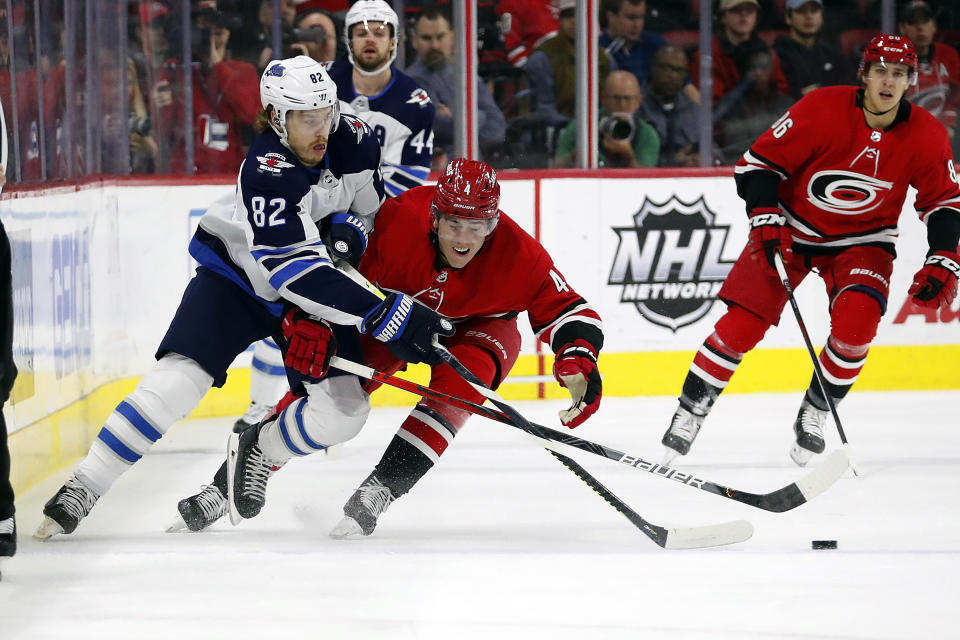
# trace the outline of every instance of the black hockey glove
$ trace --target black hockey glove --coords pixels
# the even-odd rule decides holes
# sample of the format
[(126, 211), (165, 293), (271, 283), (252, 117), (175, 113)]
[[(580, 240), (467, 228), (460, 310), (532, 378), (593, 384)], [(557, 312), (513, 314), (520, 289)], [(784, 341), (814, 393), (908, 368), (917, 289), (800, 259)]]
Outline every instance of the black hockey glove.
[(432, 366), (440, 363), (441, 359), (436, 354), (432, 345), (433, 335), (448, 336), (453, 335), (454, 328), (451, 322), (436, 312), (420, 304), (408, 295), (391, 293), (384, 301), (368, 312), (360, 326), (361, 332), (370, 334), (378, 340), (387, 344), (393, 354), (400, 359), (411, 363), (426, 362)]
[(367, 244), (368, 233), (362, 221), (357, 216), (347, 213), (337, 213), (330, 216), (330, 222), (327, 245), (332, 257), (348, 262), (353, 268), (358, 268)]

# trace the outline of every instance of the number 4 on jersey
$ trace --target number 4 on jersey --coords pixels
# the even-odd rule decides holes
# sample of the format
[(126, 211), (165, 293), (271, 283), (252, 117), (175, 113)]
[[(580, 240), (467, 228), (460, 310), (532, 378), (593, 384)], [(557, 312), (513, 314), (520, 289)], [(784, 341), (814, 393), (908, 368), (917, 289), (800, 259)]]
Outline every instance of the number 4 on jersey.
[(558, 292), (569, 291), (570, 289), (566, 282), (563, 279), (556, 271), (550, 269), (549, 275), (553, 281), (556, 287)]

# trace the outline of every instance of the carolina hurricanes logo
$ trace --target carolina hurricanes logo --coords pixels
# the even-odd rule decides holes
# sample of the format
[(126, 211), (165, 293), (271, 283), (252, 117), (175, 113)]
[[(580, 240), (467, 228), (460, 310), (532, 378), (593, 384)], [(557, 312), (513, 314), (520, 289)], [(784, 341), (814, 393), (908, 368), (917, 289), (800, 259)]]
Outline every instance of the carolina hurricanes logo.
[(856, 215), (866, 213), (876, 208), (883, 200), (885, 193), (892, 188), (893, 183), (849, 171), (832, 170), (818, 172), (812, 176), (808, 184), (808, 201), (822, 210), (843, 215)]

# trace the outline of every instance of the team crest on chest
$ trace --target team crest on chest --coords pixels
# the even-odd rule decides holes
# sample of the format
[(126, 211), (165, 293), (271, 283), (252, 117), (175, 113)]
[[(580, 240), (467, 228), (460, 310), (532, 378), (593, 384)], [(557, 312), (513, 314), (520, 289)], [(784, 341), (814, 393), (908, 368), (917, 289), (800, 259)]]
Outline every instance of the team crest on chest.
[[(814, 173), (808, 184), (808, 201), (819, 209), (843, 215), (857, 215), (872, 211), (881, 204), (885, 196), (893, 187), (893, 183), (851, 171), (833, 170), (826, 170)], [(868, 147), (861, 155), (870, 149)]]

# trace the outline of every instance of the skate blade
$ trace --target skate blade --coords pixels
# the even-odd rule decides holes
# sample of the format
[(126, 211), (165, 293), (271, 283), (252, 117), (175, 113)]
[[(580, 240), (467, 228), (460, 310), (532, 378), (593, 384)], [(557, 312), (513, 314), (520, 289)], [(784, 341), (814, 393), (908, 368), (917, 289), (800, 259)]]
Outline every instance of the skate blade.
[(176, 518), (165, 530), (166, 533), (175, 533), (190, 532), (189, 528), (183, 519), (179, 514)]
[(228, 493), (227, 498), (228, 512), (231, 523), (235, 526), (239, 524), (243, 519), (235, 505), (234, 477), (238, 455), (239, 441), (239, 434), (232, 433), (228, 441), (227, 462), (227, 485)]
[(355, 519), (346, 516), (329, 532), (329, 537), (336, 539), (355, 539), (365, 537), (362, 529)]
[(33, 534), (33, 538), (40, 541), (45, 541), (56, 535), (63, 534), (64, 531), (60, 524), (45, 515), (44, 521)]
[(797, 466), (801, 467), (805, 467), (807, 464), (816, 454), (813, 452), (800, 446), (798, 443), (794, 442), (789, 453), (790, 457)]

